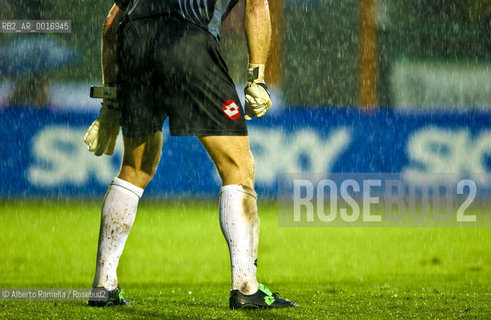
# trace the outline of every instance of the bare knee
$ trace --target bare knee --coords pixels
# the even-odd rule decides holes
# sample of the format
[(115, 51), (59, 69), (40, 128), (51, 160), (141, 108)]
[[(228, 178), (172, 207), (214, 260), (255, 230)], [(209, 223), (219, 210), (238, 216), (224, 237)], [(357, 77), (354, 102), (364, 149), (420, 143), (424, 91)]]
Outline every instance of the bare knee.
[(129, 166), (123, 165), (118, 175), (118, 178), (122, 179), (134, 185), (144, 189), (148, 184), (151, 180), (155, 174), (156, 168), (149, 172)]
[(251, 152), (249, 150), (249, 154), (247, 158), (247, 162), (246, 167), (247, 165), (246, 174), (247, 178), (250, 179), (251, 185), (246, 185), (252, 188), (254, 188), (254, 184), (255, 166), (255, 162)]
[(205, 148), (213, 161), (220, 175), (223, 185), (238, 184), (253, 188), (254, 182), (254, 161), (249, 146), (249, 141), (247, 136), (198, 136), (198, 138)]
[(223, 185), (232, 184), (238, 184), (254, 188), (254, 161), (252, 155), (250, 151), (245, 155), (239, 157), (231, 158), (233, 157), (228, 158), (222, 163), (217, 166)]
[(121, 169), (118, 177), (135, 185), (141, 188), (145, 188), (155, 174), (160, 158), (162, 143), (162, 137), (161, 132), (158, 132), (142, 138), (124, 138), (125, 147)]

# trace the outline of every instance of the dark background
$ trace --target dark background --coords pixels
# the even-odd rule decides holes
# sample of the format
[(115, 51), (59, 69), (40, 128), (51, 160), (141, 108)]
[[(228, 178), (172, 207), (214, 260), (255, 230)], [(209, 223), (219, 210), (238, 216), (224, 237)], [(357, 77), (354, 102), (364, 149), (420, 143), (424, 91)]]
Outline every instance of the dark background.
[[(357, 100), (358, 40), (358, 0), (311, 0), (305, 1), (292, 0), (284, 2), (284, 69), (285, 79), (282, 89), (285, 104), (296, 105), (355, 105)], [(379, 0), (378, 5), (378, 19), (380, 82), (380, 105), (394, 105), (390, 89), (390, 74), (393, 63), (402, 59), (406, 61), (438, 61), (482, 65), (488, 65), (491, 60), (491, 0)], [(79, 0), (65, 1), (54, 0), (20, 1), (0, 0), (0, 19), (55, 19), (72, 21), (72, 34), (42, 35), (54, 37), (63, 44), (75, 48), (81, 57), (74, 63), (50, 72), (49, 81), (100, 82), (100, 35), (104, 19), (112, 5), (112, 1)], [(222, 39), (223, 52), (234, 80), (238, 82), (245, 82), (245, 66), (247, 62), (247, 52), (241, 24), (240, 12), (243, 8), (243, 3), (232, 15), (224, 27)], [(0, 37), (0, 44), (13, 37), (25, 37), (25, 35), (15, 35), (3, 33)]]

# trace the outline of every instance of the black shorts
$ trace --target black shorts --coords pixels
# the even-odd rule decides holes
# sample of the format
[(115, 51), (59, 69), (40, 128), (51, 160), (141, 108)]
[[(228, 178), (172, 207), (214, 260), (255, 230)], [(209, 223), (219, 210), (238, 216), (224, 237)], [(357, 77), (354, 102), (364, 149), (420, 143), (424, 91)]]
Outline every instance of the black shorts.
[(233, 135), (242, 136), (247, 135), (247, 129), (241, 104), (225, 63), (219, 52), (219, 44), (212, 34), (198, 26), (179, 18), (166, 17), (157, 19), (131, 20), (122, 24), (118, 30), (117, 67), (118, 102), (121, 110), (121, 122), (123, 134), (128, 137), (142, 137), (162, 130), (163, 123), (168, 115), (171, 135)]

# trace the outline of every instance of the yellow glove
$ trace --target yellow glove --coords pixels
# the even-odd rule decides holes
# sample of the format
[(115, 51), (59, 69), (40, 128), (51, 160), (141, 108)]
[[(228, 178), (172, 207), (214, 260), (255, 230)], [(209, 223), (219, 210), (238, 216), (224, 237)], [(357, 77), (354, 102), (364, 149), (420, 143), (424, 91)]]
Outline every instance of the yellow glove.
[(264, 75), (265, 65), (261, 64), (248, 64), (248, 81), (244, 89), (245, 99), (245, 119), (250, 120), (255, 117), (259, 118), (265, 115), (272, 105), (272, 103), (269, 90), (267, 86), (264, 82)]
[(105, 99), (102, 103), (102, 107), (99, 115), (95, 121), (91, 125), (86, 132), (84, 136), (84, 141), (87, 145), (89, 151), (94, 153), (97, 156), (101, 156), (102, 154), (111, 155), (113, 154), (117, 138), (120, 130), (119, 113), (116, 100), (110, 99)]

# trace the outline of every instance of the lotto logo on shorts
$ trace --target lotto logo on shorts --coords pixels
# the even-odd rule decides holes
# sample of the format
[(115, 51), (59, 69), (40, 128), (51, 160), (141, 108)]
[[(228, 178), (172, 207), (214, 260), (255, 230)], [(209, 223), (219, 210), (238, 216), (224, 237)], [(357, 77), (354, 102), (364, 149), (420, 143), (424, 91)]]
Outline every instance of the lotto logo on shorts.
[(228, 99), (223, 105), (223, 110), (225, 114), (229, 119), (233, 120), (237, 120), (240, 116), (240, 109), (239, 107), (234, 100)]

